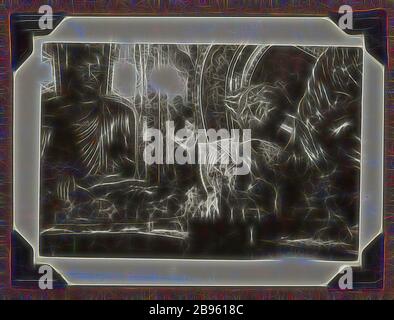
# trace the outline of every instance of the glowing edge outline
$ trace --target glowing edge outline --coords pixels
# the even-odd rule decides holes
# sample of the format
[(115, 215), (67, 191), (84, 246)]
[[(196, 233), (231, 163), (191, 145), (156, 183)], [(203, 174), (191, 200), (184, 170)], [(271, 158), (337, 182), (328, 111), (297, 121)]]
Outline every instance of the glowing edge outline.
[[(381, 142), (381, 184), (382, 192), (380, 193), (381, 199), (381, 212), (379, 216), (380, 231), (361, 248), (361, 241), (359, 241), (359, 250), (358, 259), (354, 261), (335, 261), (308, 259), (308, 261), (321, 263), (336, 264), (338, 268), (336, 272), (327, 281), (314, 284), (305, 284), (301, 281), (295, 284), (277, 283), (268, 283), (270, 284), (258, 283), (260, 279), (254, 279), (254, 283), (246, 282), (242, 284), (242, 277), (240, 277), (241, 283), (231, 281), (227, 284), (213, 280), (206, 283), (201, 281), (195, 284), (187, 281), (180, 284), (175, 282), (150, 281), (134, 283), (135, 282), (120, 283), (102, 282), (98, 283), (74, 282), (65, 276), (58, 264), (55, 262), (58, 260), (86, 260), (99, 262), (103, 260), (134, 262), (132, 261), (170, 261), (171, 263), (184, 262), (190, 263), (197, 262), (198, 264), (206, 262), (220, 263), (227, 262), (236, 262), (241, 264), (253, 264), (257, 262), (278, 262), (288, 260), (283, 259), (239, 260), (184, 259), (116, 258), (43, 257), (39, 256), (36, 244), (32, 244), (24, 235), (17, 225), (16, 218), (18, 214), (15, 209), (18, 195), (15, 185), (16, 157), (16, 143), (13, 144), (13, 216), (13, 221), (14, 229), (32, 246), (34, 254), (34, 263), (45, 264), (49, 264), (60, 274), (61, 274), (70, 285), (112, 285), (116, 286), (131, 285), (144, 286), (148, 285), (163, 286), (235, 286), (325, 286), (346, 266), (362, 266), (362, 252), (377, 236), (383, 232), (383, 193), (384, 157), (384, 66), (382, 65), (366, 51), (364, 38), (361, 36), (351, 36), (347, 35), (328, 18), (323, 17), (238, 17), (235, 19), (249, 20), (274, 20), (286, 19), (287, 22), (294, 22), (298, 20), (307, 20), (312, 19), (328, 21), (349, 38), (358, 38), (362, 41), (362, 45), (355, 47), (362, 47), (363, 54), (362, 114), (364, 114), (365, 82), (364, 70), (367, 58), (379, 65), (382, 76), (382, 105), (378, 106), (382, 111)], [(232, 20), (236, 18), (234, 17), (158, 17), (67, 17), (52, 31), (54, 31), (67, 21), (77, 19), (94, 19), (98, 20), (105, 19), (159, 20), (174, 19), (196, 19), (209, 20), (213, 19), (221, 20), (223, 19)], [(14, 87), (13, 94), (15, 103), (16, 97), (18, 72), (31, 58), (37, 54), (37, 44), (42, 45), (45, 38), (51, 37), (53, 33), (47, 36), (34, 37), (33, 42), (33, 54), (14, 73)], [(16, 141), (16, 129), (18, 126), (16, 121), (15, 112), (16, 107), (14, 103), (13, 132), (13, 140)], [(361, 236), (362, 218), (363, 218), (361, 202), (362, 195), (360, 197), (360, 208), (359, 239)], [(101, 41), (95, 41), (85, 40), (86, 43), (107, 43), (109, 40)], [(363, 172), (363, 165), (361, 165), (360, 176), (360, 196)], [(363, 129), (364, 117), (362, 116), (361, 135), (361, 141), (363, 141)], [(314, 46), (336, 46), (332, 44), (325, 44), (319, 43)], [(56, 42), (81, 42), (76, 40), (65, 41), (56, 39)], [(40, 114), (39, 118), (41, 122), (41, 101), (39, 101), (38, 108)], [(297, 45), (297, 44), (276, 44), (269, 41), (269, 45)], [(305, 44), (297, 43), (301, 45), (313, 46), (310, 44)], [(171, 41), (172, 44), (180, 44), (175, 41)], [(165, 44), (165, 41), (160, 41), (159, 44)], [(261, 44), (265, 41), (260, 41), (255, 44)], [(361, 159), (363, 159), (363, 151), (361, 151)], [(116, 39), (109, 42), (117, 43)], [(40, 142), (40, 133), (37, 140)], [(39, 123), (39, 129), (41, 129), (41, 123)], [(37, 208), (37, 214), (39, 214), (39, 208)], [(40, 156), (40, 152), (38, 152), (38, 159)], [(39, 229), (38, 236), (37, 240), (39, 240)], [(125, 43), (124, 40), (119, 43)], [(215, 44), (221, 44), (216, 41)], [(37, 163), (40, 164), (40, 158)], [(35, 193), (40, 192), (37, 189)], [(355, 45), (347, 45), (351, 47)], [(34, 222), (38, 223), (38, 219)], [(196, 43), (192, 41), (189, 43)]]

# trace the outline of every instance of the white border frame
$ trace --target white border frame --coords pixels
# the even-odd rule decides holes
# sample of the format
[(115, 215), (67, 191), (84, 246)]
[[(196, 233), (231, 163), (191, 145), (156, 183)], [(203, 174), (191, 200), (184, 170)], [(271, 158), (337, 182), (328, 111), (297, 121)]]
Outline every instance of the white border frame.
[[(384, 85), (384, 67), (366, 51), (364, 39), (361, 35), (347, 35), (328, 18), (320, 17), (66, 17), (48, 36), (34, 37), (32, 54), (14, 73), (14, 126), (13, 162), (14, 228), (33, 247), (34, 263), (50, 265), (61, 274), (69, 285), (82, 285), (195, 286), (326, 286), (345, 266), (362, 266), (362, 251), (382, 232), (383, 220)], [(41, 45), (48, 42), (144, 43), (229, 44), (328, 46), (358, 47), (363, 49), (363, 84), (362, 93), (360, 222), (359, 255), (356, 261), (332, 261), (302, 258), (280, 258), (272, 260), (213, 260), (179, 259), (103, 258), (45, 257), (39, 255), (39, 205), (41, 102), (40, 84), (46, 79), (47, 65), (41, 61)]]

